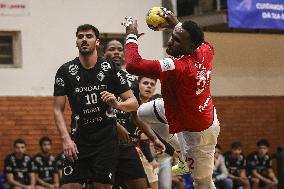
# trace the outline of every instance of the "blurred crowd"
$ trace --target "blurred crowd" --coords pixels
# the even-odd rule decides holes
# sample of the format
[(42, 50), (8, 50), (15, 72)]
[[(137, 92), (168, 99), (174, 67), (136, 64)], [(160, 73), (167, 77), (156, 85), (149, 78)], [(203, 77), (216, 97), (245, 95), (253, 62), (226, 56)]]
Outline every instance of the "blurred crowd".
[[(269, 189), (277, 189), (278, 181), (272, 167), (272, 157), (269, 153), (270, 143), (265, 139), (260, 139), (256, 145), (256, 151), (252, 152), (246, 156), (242, 152), (242, 144), (239, 142), (233, 142), (229, 151), (222, 153), (222, 149), (220, 145), (216, 145), (215, 152), (215, 164), (213, 177), (216, 187), (220, 189), (234, 189), (238, 188), (247, 189), (251, 188), (254, 189), (262, 188)], [(23, 139), (18, 139), (14, 141), (14, 152), (6, 156), (4, 164), (4, 173), (5, 183), (2, 183), (2, 187), (6, 189), (10, 188), (41, 189), (54, 189), (59, 188), (62, 174), (67, 174), (71, 172), (68, 167), (63, 167), (64, 157), (63, 152), (54, 157), (51, 153), (52, 147), (52, 141), (48, 136), (44, 136), (39, 140), (40, 152), (33, 156), (29, 156), (26, 152), (27, 148), (26, 143)], [(189, 174), (181, 175), (171, 175), (171, 171), (171, 166), (176, 160), (166, 154), (157, 154), (151, 147), (150, 141), (142, 137), (142, 143), (137, 148), (141, 158), (151, 188), (173, 188), (177, 189), (188, 188), (193, 188)], [(162, 174), (169, 174), (172, 178), (169, 183), (168, 177)], [(91, 188), (86, 182), (85, 188)], [(149, 144), (148, 147), (144, 144)]]

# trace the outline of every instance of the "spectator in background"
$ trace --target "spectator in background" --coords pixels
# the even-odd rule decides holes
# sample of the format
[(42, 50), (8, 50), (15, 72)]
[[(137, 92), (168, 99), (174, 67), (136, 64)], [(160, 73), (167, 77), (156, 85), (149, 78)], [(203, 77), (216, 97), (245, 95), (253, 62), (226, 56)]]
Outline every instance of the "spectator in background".
[(278, 181), (272, 169), (272, 161), (271, 157), (268, 153), (270, 144), (269, 143), (266, 139), (262, 139), (257, 142), (257, 150), (256, 152), (252, 152), (247, 158), (247, 165), (248, 173), (251, 177), (252, 187), (253, 189), (257, 189), (259, 187), (267, 189), (276, 189), (277, 187)]
[(234, 187), (235, 188), (243, 187), (243, 189), (248, 189), (250, 188), (250, 184), (248, 178), (246, 174), (246, 169), (245, 171), (246, 165), (246, 161), (245, 157), (242, 153), (242, 146), (240, 142), (235, 142), (231, 144), (231, 151), (229, 151), (224, 154), (225, 162), (227, 168), (229, 173), (228, 177), (231, 179), (232, 179)]
[(217, 144), (215, 148), (214, 161), (213, 179), (216, 187), (220, 189), (231, 189), (233, 188), (233, 184), (232, 180), (228, 178), (228, 171), (225, 164), (224, 158), (221, 153), (221, 146)]
[(8, 184), (11, 188), (16, 189), (34, 189), (35, 187), (35, 176), (34, 172), (36, 171), (36, 168), (33, 163), (31, 157), (26, 154), (25, 155), (26, 149), (26, 144), (24, 140), (22, 139), (16, 139), (14, 143), (14, 153), (11, 154), (6, 157), (4, 163), (4, 171)]
[(59, 178), (57, 169), (56, 164), (55, 157), (50, 154), (52, 142), (50, 138), (46, 136), (43, 136), (39, 141), (41, 152), (35, 155), (33, 159), (36, 167), (37, 167), (36, 181), (39, 186), (46, 189), (58, 189), (59, 187)]
[[(147, 136), (143, 133), (140, 136), (139, 147), (140, 147), (143, 154), (141, 157), (141, 159), (144, 169), (146, 173), (152, 189), (157, 189), (159, 188), (158, 183), (159, 164), (158, 163), (151, 152), (150, 147), (149, 140)], [(142, 104), (148, 102), (149, 100), (154, 94), (156, 88), (156, 84), (157, 80), (146, 77), (138, 77), (139, 99), (141, 103)], [(138, 125), (145, 124), (140, 120), (138, 120), (136, 115), (134, 122)], [(141, 131), (136, 131), (137, 134)], [(139, 128), (141, 127), (140, 125)]]

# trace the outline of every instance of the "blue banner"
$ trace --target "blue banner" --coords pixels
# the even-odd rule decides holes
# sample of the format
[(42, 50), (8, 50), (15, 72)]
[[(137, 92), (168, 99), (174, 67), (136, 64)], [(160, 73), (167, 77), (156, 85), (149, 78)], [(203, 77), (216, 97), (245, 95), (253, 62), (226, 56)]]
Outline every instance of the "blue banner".
[(228, 0), (228, 10), (229, 28), (244, 28), (265, 29), (284, 29), (284, 0)]

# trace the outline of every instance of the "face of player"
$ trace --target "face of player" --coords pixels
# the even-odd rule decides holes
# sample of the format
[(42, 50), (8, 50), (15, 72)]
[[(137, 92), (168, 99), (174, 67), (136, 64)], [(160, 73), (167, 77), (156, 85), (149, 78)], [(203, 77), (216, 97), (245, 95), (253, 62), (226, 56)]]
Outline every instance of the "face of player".
[(258, 153), (260, 157), (261, 155), (261, 157), (267, 154), (268, 152), (268, 147), (266, 146), (259, 146), (258, 149)]
[(153, 96), (154, 93), (156, 88), (156, 80), (150, 78), (144, 77), (140, 80), (139, 85), (140, 96), (142, 100), (146, 100), (146, 101), (152, 96)]
[(89, 55), (93, 54), (96, 50), (96, 49), (99, 45), (99, 39), (97, 39), (95, 34), (94, 31), (90, 30), (85, 30), (87, 31), (79, 31), (77, 35), (76, 45), (81, 55)]
[(41, 146), (41, 149), (44, 154), (49, 154), (51, 149), (51, 143), (48, 141), (44, 141)]
[(114, 62), (119, 66), (123, 65), (122, 64), (123, 59), (124, 55), (124, 51), (123, 46), (120, 42), (116, 40), (114, 40), (110, 41), (107, 45), (107, 47), (105, 51), (105, 55), (104, 53), (106, 59), (112, 60)]
[(177, 25), (174, 29), (170, 38), (168, 42), (166, 51), (167, 53), (168, 54), (174, 57), (177, 57), (183, 55), (189, 55), (193, 53), (194, 51), (194, 49), (190, 38), (190, 34), (184, 29), (183, 29), (181, 25)]
[(17, 143), (16, 145), (15, 143), (15, 152), (17, 156), (22, 156), (26, 151), (26, 145), (21, 143)]
[(239, 157), (241, 155), (242, 151), (242, 149), (240, 148), (233, 148), (232, 151), (232, 156), (235, 157)]

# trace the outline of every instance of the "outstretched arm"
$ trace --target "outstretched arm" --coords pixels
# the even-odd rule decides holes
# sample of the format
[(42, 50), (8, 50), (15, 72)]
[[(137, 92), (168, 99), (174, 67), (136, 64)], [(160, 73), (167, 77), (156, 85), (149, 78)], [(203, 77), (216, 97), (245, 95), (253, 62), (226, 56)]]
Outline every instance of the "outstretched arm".
[(132, 18), (128, 18), (125, 25), (126, 27), (126, 35), (127, 33), (126, 42), (125, 57), (126, 69), (129, 73), (141, 76), (144, 76), (157, 79), (159, 78), (161, 69), (160, 66), (159, 61), (155, 60), (146, 60), (141, 57), (138, 51), (138, 43), (137, 41), (138, 37), (142, 34), (138, 34), (137, 26), (137, 20), (133, 21)]

